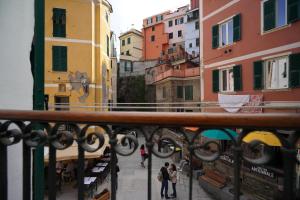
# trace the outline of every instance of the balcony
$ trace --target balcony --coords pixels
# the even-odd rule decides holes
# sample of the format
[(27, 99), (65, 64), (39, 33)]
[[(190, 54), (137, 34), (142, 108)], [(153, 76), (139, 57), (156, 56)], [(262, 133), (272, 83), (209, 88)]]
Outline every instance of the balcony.
[(193, 68), (188, 68), (180, 70), (181, 69), (170, 69), (161, 73), (157, 74), (155, 78), (155, 82), (157, 82), (164, 79), (171, 77), (182, 78), (186, 78), (191, 77), (200, 76), (200, 69), (197, 67)]
[[(196, 113), (162, 113), (140, 112), (68, 112), (34, 111), (0, 110), (0, 151), (1, 155), (0, 160), (0, 200), (7, 200), (7, 159), (9, 152), (7, 148), (20, 142), (24, 142), (23, 155), (23, 199), (30, 199), (31, 183), (31, 150), (45, 146), (49, 146), (49, 166), (48, 171), (49, 199), (56, 199), (56, 151), (70, 148), (73, 142), (78, 144), (78, 183), (77, 196), (79, 200), (84, 200), (84, 166), (85, 152), (93, 152), (102, 147), (105, 142), (111, 145), (110, 167), (111, 171), (111, 199), (116, 200), (117, 171), (116, 173), (117, 156), (129, 156), (136, 151), (139, 145), (139, 141), (125, 130), (137, 130), (145, 140), (149, 155), (147, 175), (147, 199), (152, 200), (152, 156), (163, 158), (172, 157), (178, 145), (174, 138), (169, 134), (159, 136), (163, 130), (175, 130), (186, 144), (190, 164), (196, 158), (205, 162), (213, 162), (219, 158), (222, 153), (219, 145), (214, 141), (210, 140), (203, 143), (199, 140), (204, 130), (217, 129), (223, 131), (227, 137), (231, 138), (233, 157), (229, 159), (233, 166), (234, 175), (232, 179), (234, 199), (240, 199), (241, 191), (241, 162), (245, 161), (253, 165), (259, 165), (269, 163), (271, 154), (266, 151), (258, 158), (248, 157), (242, 150), (242, 144), (245, 138), (254, 130), (270, 130), (280, 143), (283, 162), (283, 196), (288, 200), (294, 200), (296, 195), (295, 188), (296, 142), (299, 138), (300, 120), (300, 114), (240, 114)], [(193, 177), (194, 163), (188, 167), (189, 181), (189, 193), (187, 199), (192, 200), (193, 188), (191, 184), (195, 181)], [(295, 130), (295, 140), (290, 140), (280, 134), (279, 130)], [(250, 142), (250, 146), (253, 151), (256, 146), (264, 146), (265, 151), (270, 145), (258, 139)], [(235, 138), (225, 128), (242, 128), (242, 132)], [(167, 151), (159, 151), (159, 143), (168, 141), (169, 146)], [(88, 134), (87, 130), (91, 126), (102, 128), (103, 132), (95, 132)], [(73, 131), (59, 131), (61, 125), (71, 126)], [(121, 142), (116, 142), (119, 134), (123, 135)], [(211, 145), (216, 145), (214, 150), (207, 152)], [(133, 148), (126, 147), (126, 138)], [(40, 192), (33, 188), (33, 194)], [(39, 172), (33, 171), (34, 175)], [(115, 128), (111, 129), (113, 124)]]

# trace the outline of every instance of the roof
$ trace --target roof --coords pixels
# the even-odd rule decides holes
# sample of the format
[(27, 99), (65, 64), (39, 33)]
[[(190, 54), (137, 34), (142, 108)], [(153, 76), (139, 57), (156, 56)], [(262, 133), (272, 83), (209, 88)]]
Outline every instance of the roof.
[(136, 29), (133, 28), (131, 29), (126, 32), (120, 34), (119, 38), (121, 38), (123, 36), (127, 35), (131, 33), (133, 33), (142, 37), (143, 37), (142, 32)]

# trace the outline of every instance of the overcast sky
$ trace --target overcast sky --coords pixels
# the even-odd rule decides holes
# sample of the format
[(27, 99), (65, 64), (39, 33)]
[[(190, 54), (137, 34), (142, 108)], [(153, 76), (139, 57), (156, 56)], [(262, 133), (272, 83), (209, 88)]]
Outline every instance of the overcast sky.
[[(173, 11), (177, 8), (189, 4), (190, 0), (108, 0), (112, 4), (113, 10), (111, 21), (111, 28), (116, 34), (119, 38), (120, 33), (128, 30), (133, 27), (141, 31), (142, 25), (142, 21), (143, 19), (167, 10)], [(118, 51), (119, 53), (119, 48)]]

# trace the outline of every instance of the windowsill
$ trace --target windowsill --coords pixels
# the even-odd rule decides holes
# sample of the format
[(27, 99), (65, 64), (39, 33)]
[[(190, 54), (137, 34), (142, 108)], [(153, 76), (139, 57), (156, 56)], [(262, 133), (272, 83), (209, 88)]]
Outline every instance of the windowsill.
[(291, 91), (291, 88), (283, 88), (281, 89), (263, 89), (262, 92), (278, 92), (287, 91)]
[(220, 91), (222, 92), (218, 92), (218, 94), (223, 94), (230, 95), (233, 94), (231, 95), (236, 94), (238, 93), (234, 91)]
[(216, 49), (222, 49), (233, 46), (235, 43), (236, 45), (236, 42), (232, 42), (234, 43), (222, 46), (220, 46)]
[(50, 71), (53, 73), (60, 73), (67, 74), (69, 72), (65, 71)]
[(264, 35), (278, 31), (286, 28), (291, 27), (291, 24), (287, 24), (279, 27), (277, 27), (267, 31), (262, 31), (261, 35)]

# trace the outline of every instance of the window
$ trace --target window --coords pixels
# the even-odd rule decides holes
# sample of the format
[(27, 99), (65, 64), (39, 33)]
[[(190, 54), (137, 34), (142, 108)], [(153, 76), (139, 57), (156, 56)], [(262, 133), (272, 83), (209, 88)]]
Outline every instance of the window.
[(67, 47), (65, 46), (53, 46), (52, 49), (52, 69), (53, 71), (57, 71), (66, 72), (67, 70)]
[(147, 24), (151, 24), (153, 21), (151, 17), (147, 19)]
[(124, 52), (121, 52), (121, 55), (124, 55)]
[(266, 31), (279, 27), (283, 26), (287, 24), (287, 0), (265, 0), (263, 3), (263, 30)]
[(221, 45), (219, 46), (223, 46), (228, 45), (233, 43), (233, 21), (232, 19), (220, 25), (219, 30), (220, 31), (219, 36), (220, 36), (219, 40), (221, 41)]
[(122, 40), (122, 46), (125, 46), (125, 40)]
[(151, 39), (152, 42), (155, 41), (155, 36), (153, 35), (152, 34)]
[(196, 38), (196, 47), (199, 47), (199, 42), (200, 44), (199, 38)]
[(177, 19), (175, 19), (175, 25), (178, 25), (179, 24), (179, 20)]
[(133, 63), (130, 61), (124, 61), (125, 71), (128, 72), (132, 72), (133, 70)]
[[(54, 97), (55, 105), (55, 109), (56, 111), (63, 110), (69, 110), (69, 106), (68, 108), (69, 102), (69, 97), (67, 96), (56, 96)], [(64, 107), (62, 106), (63, 104), (64, 106)]]
[(184, 22), (184, 18), (182, 18), (184, 17), (180, 18), (180, 24), (183, 24)]
[(163, 19), (163, 15), (160, 15), (156, 16), (156, 22), (162, 21)]
[(183, 86), (177, 86), (177, 98), (183, 98)]
[(53, 9), (53, 18), (52, 16), (53, 24), (53, 36), (56, 37), (66, 37), (66, 9), (54, 8)]
[(193, 100), (193, 86), (191, 85), (187, 85), (189, 86), (185, 86), (185, 100)]
[(171, 19), (168, 23), (169, 27), (172, 27), (173, 25), (173, 21)]
[(126, 55), (130, 56), (130, 53), (128, 49), (126, 52)]
[(241, 40), (241, 16), (242, 15), (238, 14), (231, 19), (221, 24), (214, 25), (212, 28), (212, 48), (216, 48), (228, 45), (233, 43), (234, 42)]
[(169, 33), (169, 39), (173, 39), (173, 33)]
[(266, 89), (277, 89), (288, 88), (288, 79), (289, 81), (288, 73), (289, 69), (288, 68), (288, 57), (280, 57), (282, 58), (278, 58), (265, 61), (265, 67), (264, 65), (265, 73), (265, 83)]
[(221, 74), (220, 79), (221, 85), (220, 83), (220, 88), (222, 92), (229, 92), (234, 91), (234, 83), (233, 68), (228, 68), (230, 69), (225, 69), (220, 71)]
[(110, 42), (110, 39), (108, 35), (106, 37), (106, 46), (107, 50), (106, 48), (107, 52), (106, 50), (107, 56), (109, 56)]
[(196, 21), (195, 24), (195, 30), (198, 30), (199, 28), (199, 21)]
[(212, 86), (213, 92), (220, 92), (218, 91), (224, 92), (241, 91), (242, 89), (242, 66), (240, 65), (238, 65), (231, 68), (228, 68), (220, 70), (213, 70), (212, 73), (212, 81), (213, 85)]
[(155, 26), (152, 26), (152, 31), (155, 31)]
[(163, 87), (162, 90), (162, 97), (165, 98), (166, 98), (166, 87)]
[(182, 37), (182, 31), (180, 29), (178, 32), (178, 37)]
[(131, 37), (127, 38), (127, 44), (130, 44), (131, 42), (131, 38), (129, 38)]
[(189, 48), (192, 48), (193, 45), (191, 44), (193, 43), (189, 43)]

